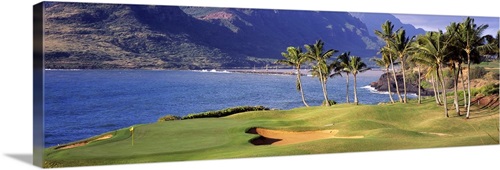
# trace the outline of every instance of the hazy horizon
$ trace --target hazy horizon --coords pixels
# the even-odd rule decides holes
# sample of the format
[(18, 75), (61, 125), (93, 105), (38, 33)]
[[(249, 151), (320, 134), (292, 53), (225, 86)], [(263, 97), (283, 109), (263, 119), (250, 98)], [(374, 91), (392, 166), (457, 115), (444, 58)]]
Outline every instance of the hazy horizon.
[[(428, 15), (406, 14), (392, 14), (397, 18), (403, 23), (407, 24), (411, 24), (417, 28), (421, 28), (426, 31), (430, 31), (445, 30), (448, 25), (452, 22), (461, 22), (468, 16), (436, 15)], [(495, 35), (499, 29), (500, 18), (498, 17), (471, 16), (475, 21), (476, 25), (488, 24), (489, 27), (484, 31), (484, 35)]]

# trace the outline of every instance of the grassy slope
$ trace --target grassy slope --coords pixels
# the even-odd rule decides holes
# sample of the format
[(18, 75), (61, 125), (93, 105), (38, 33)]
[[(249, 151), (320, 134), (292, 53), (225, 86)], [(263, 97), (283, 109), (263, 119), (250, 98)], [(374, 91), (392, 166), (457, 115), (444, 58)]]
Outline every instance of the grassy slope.
[[(381, 105), (362, 105), (356, 106), (348, 104), (336, 105), (330, 108), (322, 107), (299, 108), (290, 110), (274, 111), (259, 111), (242, 113), (222, 118), (211, 118), (174, 121), (139, 125), (135, 126), (135, 143), (132, 147), (130, 133), (127, 128), (111, 132), (114, 136), (110, 139), (92, 142), (86, 146), (62, 150), (55, 150), (49, 147), (45, 151), (45, 166), (50, 167), (92, 165), (193, 160), (287, 155), (302, 154), (331, 153), (380, 150), (403, 149), (472, 145), (498, 144), (498, 129), (499, 119), (498, 108), (478, 111), (476, 107), (471, 119), (466, 121), (461, 117), (453, 117), (452, 110), (450, 112), (451, 118), (444, 118), (441, 107), (435, 105), (432, 100), (425, 100), (423, 105), (405, 104)], [(258, 135), (244, 133), (249, 127), (261, 127), (297, 131), (328, 129), (337, 129), (341, 131), (336, 136), (343, 136), (364, 135), (363, 139), (326, 139), (289, 145), (277, 146), (255, 146), (247, 142)], [(444, 133), (452, 136), (441, 136), (422, 132)]]
[(482, 62), (478, 64), (474, 64), (470, 66), (472, 67), (484, 67), (486, 69), (499, 69), (500, 65), (498, 64), (500, 64), (500, 60), (493, 60), (495, 61), (487, 62)]

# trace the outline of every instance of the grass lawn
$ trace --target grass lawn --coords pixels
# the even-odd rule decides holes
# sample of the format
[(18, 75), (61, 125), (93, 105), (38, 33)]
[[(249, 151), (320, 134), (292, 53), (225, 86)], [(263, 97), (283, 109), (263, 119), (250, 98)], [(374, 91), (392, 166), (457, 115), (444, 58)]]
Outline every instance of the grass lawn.
[[(455, 116), (450, 99), (449, 110), (451, 118), (445, 118), (442, 112), (443, 108), (435, 104), (433, 99), (429, 98), (419, 105), (412, 99), (409, 104), (364, 105), (341, 104), (330, 107), (305, 107), (288, 110), (277, 110), (245, 112), (221, 118), (206, 118), (161, 122), (134, 126), (134, 146), (129, 128), (121, 129), (103, 134), (95, 137), (112, 134), (112, 138), (101, 140), (96, 140), (79, 147), (64, 149), (46, 148), (44, 154), (44, 167), (60, 167), (155, 162), (216, 159), (309, 154), (349, 152), (423, 148), (498, 144), (499, 132), (499, 119), (498, 108), (488, 109), (471, 108), (472, 112), (471, 119), (465, 121), (464, 116)], [(244, 132), (253, 127), (260, 127), (269, 129), (293, 131), (328, 130), (333, 129), (338, 130), (337, 136), (364, 136), (358, 139), (331, 138), (287, 145), (262, 145), (256, 146), (248, 142), (259, 135)]]
[(472, 67), (484, 67), (486, 69), (499, 69), (500, 67), (500, 60), (492, 60), (494, 61), (486, 62), (482, 62), (478, 64), (474, 64), (470, 66)]

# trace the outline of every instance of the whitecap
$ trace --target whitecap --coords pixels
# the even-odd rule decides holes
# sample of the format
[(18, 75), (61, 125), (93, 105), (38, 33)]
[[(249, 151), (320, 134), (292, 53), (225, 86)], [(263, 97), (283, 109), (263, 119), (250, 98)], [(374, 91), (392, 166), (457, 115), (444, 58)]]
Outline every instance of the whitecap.
[[(373, 87), (369, 85), (367, 85), (360, 88), (365, 89), (367, 89), (370, 93), (379, 94), (384, 94), (386, 95), (390, 93), (387, 91), (379, 91), (377, 90)], [(407, 93), (408, 97), (416, 97), (419, 96), (415, 93)], [(391, 92), (391, 94), (395, 94), (395, 92)]]

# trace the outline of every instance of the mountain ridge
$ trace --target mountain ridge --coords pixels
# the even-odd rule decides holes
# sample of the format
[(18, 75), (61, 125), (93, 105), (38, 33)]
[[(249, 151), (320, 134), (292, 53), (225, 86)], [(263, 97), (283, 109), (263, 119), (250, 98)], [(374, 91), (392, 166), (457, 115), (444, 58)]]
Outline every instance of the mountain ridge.
[(45, 2), (44, 25), (45, 67), (52, 69), (192, 69), (217, 68), (248, 68), (256, 66), (261, 67), (268, 65), (273, 65), (274, 60), (282, 58), (281, 53), (289, 46), (303, 47), (304, 44), (311, 44), (321, 38), (325, 43), (325, 49), (335, 49), (340, 51), (336, 55), (350, 50), (352, 54), (367, 58), (373, 57), (381, 46), (379, 40), (369, 34), (370, 30), (360, 19), (353, 17), (348, 12), (334, 12), (287, 10), (198, 7), (138, 5), (104, 4), (88, 3)]
[[(369, 13), (349, 12), (352, 16), (357, 18), (364, 22), (368, 28), (368, 29), (375, 30), (380, 30), (383, 23), (388, 20), (392, 22), (394, 26), (395, 29), (404, 28), (408, 36), (414, 36), (420, 34), (425, 34), (425, 30), (421, 28), (416, 28), (415, 26), (401, 22), (401, 20), (395, 16), (391, 14), (383, 13)], [(372, 32), (369, 32), (371, 36), (376, 36), (374, 32), (375, 31), (370, 31)]]

